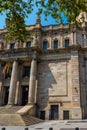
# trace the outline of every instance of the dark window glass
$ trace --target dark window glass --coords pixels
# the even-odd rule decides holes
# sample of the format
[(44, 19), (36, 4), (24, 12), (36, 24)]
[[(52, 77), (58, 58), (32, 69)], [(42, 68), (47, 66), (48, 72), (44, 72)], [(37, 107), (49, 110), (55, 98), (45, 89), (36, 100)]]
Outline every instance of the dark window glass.
[(64, 111), (63, 112), (63, 119), (65, 120), (69, 120), (69, 112), (70, 111), (66, 110)]
[(65, 48), (68, 48), (69, 46), (69, 39), (65, 39)]
[(44, 41), (43, 44), (43, 50), (47, 50), (48, 46), (48, 42), (46, 41)]
[(10, 78), (11, 77), (11, 73), (6, 73), (5, 75), (5, 79)]
[(15, 45), (15, 43), (11, 43), (10, 45), (10, 49), (14, 49)]
[(4, 88), (4, 105), (7, 105), (8, 101), (9, 93), (9, 87), (7, 86), (5, 87)]
[(23, 69), (23, 77), (27, 77), (25, 76), (29, 77), (30, 73), (30, 67), (25, 66)]
[(30, 41), (26, 43), (26, 47), (29, 48), (31, 47), (31, 42)]
[(57, 49), (58, 47), (58, 41), (56, 41), (58, 40), (54, 41), (54, 49)]

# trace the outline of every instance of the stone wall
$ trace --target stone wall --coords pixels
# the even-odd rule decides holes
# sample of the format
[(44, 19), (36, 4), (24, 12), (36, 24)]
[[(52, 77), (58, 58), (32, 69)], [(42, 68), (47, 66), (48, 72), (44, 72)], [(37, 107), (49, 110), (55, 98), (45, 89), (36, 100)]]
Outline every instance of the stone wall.
[[(38, 112), (40, 115), (40, 111), (44, 110), (45, 112), (46, 110), (46, 118), (49, 119), (50, 107), (52, 105), (59, 105), (59, 118), (62, 119), (63, 119), (63, 110), (68, 110), (70, 111), (70, 118), (72, 119), (76, 117), (74, 117), (71, 116), (72, 114), (74, 105), (77, 104), (76, 108), (77, 107), (80, 108), (80, 100), (80, 95), (77, 96), (77, 99), (79, 99), (79, 101), (78, 101), (74, 103), (73, 102), (74, 95), (72, 91), (73, 91), (73, 85), (75, 85), (79, 92), (79, 75), (77, 75), (79, 70), (77, 57), (72, 58), (72, 54), (66, 54), (65, 57), (66, 57), (64, 60), (63, 54), (55, 55), (56, 59), (55, 61), (54, 59), (54, 55), (50, 57), (48, 55), (49, 59), (48, 61), (46, 56), (45, 56), (41, 58), (45, 60), (41, 60), (38, 64), (38, 92), (37, 101), (39, 108), (39, 112)], [(76, 118), (82, 118), (81, 117), (81, 113), (80, 111), (79, 117)], [(58, 59), (58, 57), (61, 57), (61, 59)], [(76, 82), (77, 82), (77, 84), (73, 84)], [(68, 59), (67, 56), (70, 56)], [(75, 71), (75, 73), (73, 72), (72, 71)], [(76, 65), (73, 64), (75, 63)], [(76, 110), (75, 112), (77, 113)], [(77, 85), (78, 83), (78, 87)], [(72, 69), (73, 67), (73, 70)], [(76, 75), (73, 75), (74, 74)]]
[[(4, 100), (5, 91), (4, 93), (4, 87), (14, 86), (13, 93), (11, 93), (11, 98), (14, 93), (14, 99), (11, 104), (21, 105), (22, 100), (22, 86), (29, 86), (28, 99), (28, 105), (32, 103), (36, 105), (38, 110), (38, 115), (40, 118), (40, 113), (41, 111), (45, 111), (45, 119), (49, 119), (50, 115), (50, 110), (52, 105), (57, 105), (59, 109), (59, 119), (63, 119), (63, 114), (64, 110), (69, 111), (69, 119), (77, 119), (86, 118), (87, 116), (87, 103), (87, 82), (86, 84), (87, 78), (87, 54), (86, 50), (87, 38), (85, 26), (84, 28), (79, 28), (73, 25), (52, 25), (44, 27), (40, 25), (40, 23), (39, 23), (34, 26), (26, 27), (32, 32), (30, 33), (34, 32), (34, 35), (27, 39), (27, 41), (31, 41), (31, 46), (27, 47), (27, 43), (24, 42), (22, 45), (17, 43), (13, 43), (16, 44), (12, 50), (10, 46), (11, 43), (6, 43), (8, 42), (4, 41), (4, 37), (5, 36), (1, 37), (0, 48), (0, 58), (1, 64), (9, 62), (8, 61), (8, 59), (13, 63), (14, 60), (18, 59), (18, 80), (17, 78), (16, 83), (14, 83), (16, 78), (15, 69), (13, 78), (14, 77), (12, 81), (12, 85), (10, 85), (10, 80), (12, 76), (8, 79), (6, 79), (0, 74), (0, 97)], [(23, 66), (29, 66), (32, 70), (29, 77), (22, 77), (23, 70)], [(48, 47), (46, 47), (46, 50), (43, 50), (43, 42), (44, 40), (48, 42)], [(58, 39), (58, 47), (54, 49), (54, 41)], [(68, 45), (65, 49), (65, 39), (69, 39), (69, 47)], [(0, 105), (4, 105), (3, 104), (4, 101), (0, 101)], [(1, 72), (3, 68), (0, 66), (1, 70), (0, 71), (1, 74)], [(35, 58), (34, 55), (34, 51), (36, 52)], [(78, 47), (80, 44), (82, 48)], [(4, 29), (1, 33), (3, 33)], [(37, 97), (36, 95), (37, 92)]]
[(85, 50), (84, 52), (80, 52), (79, 57), (80, 71), (80, 78), (81, 92), (81, 96), (80, 94), (81, 98), (81, 102), (82, 112), (83, 119), (86, 119), (87, 117), (87, 81), (86, 83), (87, 79), (87, 53)]

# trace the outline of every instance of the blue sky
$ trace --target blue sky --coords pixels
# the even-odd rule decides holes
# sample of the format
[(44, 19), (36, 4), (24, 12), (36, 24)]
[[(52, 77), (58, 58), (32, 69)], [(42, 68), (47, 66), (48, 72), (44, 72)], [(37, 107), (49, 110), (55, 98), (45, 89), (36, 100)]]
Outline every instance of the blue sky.
[[(27, 25), (32, 25), (36, 23), (37, 16), (36, 15), (35, 11), (34, 11), (27, 17), (29, 18), (25, 19), (26, 26)], [(41, 23), (43, 26), (51, 24), (56, 24), (55, 20), (50, 16), (49, 16), (47, 21), (45, 20), (45, 16), (43, 14), (41, 18)], [(6, 28), (5, 27), (5, 14), (1, 15), (0, 16), (0, 29)]]
[[(33, 11), (28, 17), (28, 18), (25, 19), (26, 26), (27, 25), (32, 25), (36, 23), (37, 15), (36, 14), (37, 10), (36, 6), (34, 6), (34, 10)], [(41, 19), (41, 25), (45, 26), (51, 24), (57, 24), (54, 19), (50, 16), (46, 19), (48, 20), (46, 22), (44, 14), (42, 14)], [(6, 28), (5, 27), (5, 14), (1, 15), (0, 16), (0, 29)], [(64, 17), (63, 20), (64, 18), (64, 23), (68, 22), (67, 21), (67, 18)]]

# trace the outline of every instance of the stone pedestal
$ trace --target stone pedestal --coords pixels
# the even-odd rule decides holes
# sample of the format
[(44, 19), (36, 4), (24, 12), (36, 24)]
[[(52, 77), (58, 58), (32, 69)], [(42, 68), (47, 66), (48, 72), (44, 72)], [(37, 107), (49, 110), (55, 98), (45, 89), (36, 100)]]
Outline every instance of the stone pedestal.
[(35, 102), (35, 91), (36, 81), (36, 77), (37, 63), (36, 58), (32, 60), (31, 65), (30, 77), (29, 86), (29, 91), (28, 104), (34, 104)]
[(15, 94), (17, 81), (17, 73), (18, 65), (17, 61), (14, 61), (13, 64), (11, 78), (10, 85), (9, 96), (8, 101), (8, 105), (13, 105), (15, 101)]

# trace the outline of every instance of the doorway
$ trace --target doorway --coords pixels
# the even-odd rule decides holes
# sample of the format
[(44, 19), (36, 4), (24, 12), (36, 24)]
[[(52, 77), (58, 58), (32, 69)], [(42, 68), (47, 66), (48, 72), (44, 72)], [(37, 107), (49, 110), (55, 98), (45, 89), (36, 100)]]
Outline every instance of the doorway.
[(8, 103), (9, 91), (9, 87), (5, 86), (7, 87), (4, 87), (4, 105), (7, 105)]
[(29, 86), (22, 86), (22, 104), (23, 106), (27, 104), (28, 102), (28, 94)]
[(50, 119), (53, 120), (57, 120), (59, 117), (58, 113), (59, 115), (59, 105), (51, 105), (51, 112)]
[(46, 120), (45, 119), (45, 111), (40, 111), (40, 119)]

